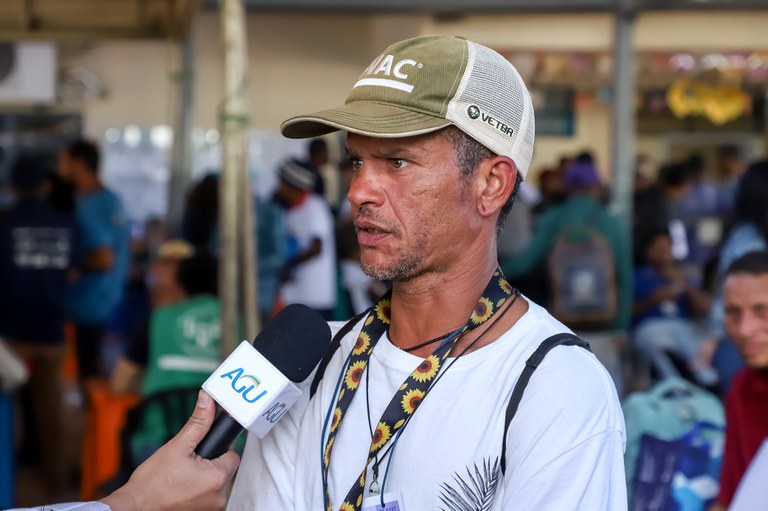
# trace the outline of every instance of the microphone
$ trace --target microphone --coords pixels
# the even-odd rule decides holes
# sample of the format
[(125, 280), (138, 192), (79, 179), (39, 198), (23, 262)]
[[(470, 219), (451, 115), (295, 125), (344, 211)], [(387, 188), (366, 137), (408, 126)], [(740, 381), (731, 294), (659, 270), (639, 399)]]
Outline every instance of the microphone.
[(295, 384), (306, 380), (320, 361), (331, 340), (331, 333), (328, 324), (318, 313), (303, 305), (293, 304), (285, 308), (269, 322), (251, 344), (244, 340), (201, 386), (225, 410), (216, 419), (211, 428), (195, 450), (197, 454), (206, 459), (217, 458), (227, 450), (244, 428), (263, 438), (302, 394)]

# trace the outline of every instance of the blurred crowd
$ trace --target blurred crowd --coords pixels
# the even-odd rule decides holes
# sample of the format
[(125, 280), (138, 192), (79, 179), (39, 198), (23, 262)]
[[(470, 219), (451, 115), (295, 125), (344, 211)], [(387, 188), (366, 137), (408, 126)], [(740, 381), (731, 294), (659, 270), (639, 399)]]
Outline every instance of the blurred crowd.
[[(16, 201), (0, 218), (0, 335), (28, 369), (28, 381), (17, 391), (17, 413), (0, 421), (17, 421), (16, 463), (38, 469), (44, 490), (32, 504), (77, 498), (72, 486), (86, 469), (78, 454), (87, 447), (67, 445), (72, 423), (86, 430), (76, 441), (88, 443), (88, 417), (100, 413), (95, 404), (97, 388), (111, 396), (151, 396), (199, 387), (221, 359), (217, 272), (219, 195), (217, 174), (207, 175), (189, 190), (182, 223), (177, 229), (153, 218), (138, 228), (130, 226), (119, 198), (101, 182), (98, 146), (82, 139), (61, 149), (57, 163), (28, 153), (14, 161), (8, 182)], [(745, 163), (735, 147), (723, 146), (711, 163), (697, 154), (653, 168), (648, 157), (637, 158), (632, 219), (622, 219), (611, 213), (608, 174), (590, 151), (564, 156), (520, 184), (516, 202), (499, 237), (499, 260), (510, 282), (590, 342), (596, 355), (609, 369), (621, 397), (673, 375), (724, 397), (735, 373), (745, 364), (725, 332), (721, 289), (725, 268), (748, 251), (767, 249), (768, 228), (768, 162)], [(306, 157), (284, 161), (277, 170), (278, 184), (271, 198), (255, 200), (259, 312), (264, 322), (289, 303), (304, 303), (329, 320), (345, 320), (368, 309), (388, 286), (363, 274), (351, 208), (345, 197), (355, 173), (348, 161), (331, 162), (326, 140), (317, 138), (307, 146)], [(165, 412), (155, 410), (125, 424), (133, 429), (128, 448), (135, 465), (168, 439), (162, 428)], [(188, 409), (174, 413), (185, 419)]]
[[(542, 170), (538, 175), (539, 189), (523, 190), (505, 229), (500, 235), (499, 254), (505, 272), (528, 296), (543, 304), (568, 325), (599, 342), (599, 332), (613, 331), (620, 345), (624, 362), (632, 362), (623, 375), (613, 373), (618, 387), (643, 385), (627, 378), (638, 374), (626, 372), (643, 366), (646, 385), (649, 378), (683, 376), (724, 396), (732, 377), (742, 364), (738, 352), (724, 335), (721, 287), (725, 269), (742, 254), (765, 249), (768, 230), (768, 205), (765, 201), (768, 179), (765, 160), (748, 165), (734, 146), (721, 146), (716, 161), (707, 161), (697, 153), (683, 160), (666, 162), (654, 169), (647, 156), (638, 157), (634, 179), (633, 214), (629, 223), (610, 214), (610, 191), (590, 151), (573, 156), (563, 156), (557, 165)], [(602, 315), (597, 322), (583, 325), (586, 310)], [(592, 260), (594, 268), (572, 262), (580, 257)], [(561, 308), (572, 306), (581, 320)], [(578, 308), (579, 295), (584, 303)], [(573, 274), (582, 276), (579, 283)]]

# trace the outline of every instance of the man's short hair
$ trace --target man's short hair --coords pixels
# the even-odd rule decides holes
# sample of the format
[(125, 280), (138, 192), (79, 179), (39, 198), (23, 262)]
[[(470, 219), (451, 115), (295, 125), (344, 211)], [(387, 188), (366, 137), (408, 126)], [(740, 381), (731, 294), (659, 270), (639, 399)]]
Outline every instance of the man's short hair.
[(100, 158), (99, 149), (94, 143), (84, 139), (82, 139), (72, 143), (67, 146), (67, 152), (70, 158), (81, 161), (85, 166), (86, 168), (94, 173), (98, 173)]
[(738, 258), (729, 265), (726, 271), (726, 277), (735, 274), (747, 274), (755, 276), (766, 274), (768, 274), (768, 251), (752, 251)]
[[(496, 156), (496, 154), (476, 140), (468, 135), (458, 128), (454, 126), (449, 126), (437, 132), (443, 136), (450, 142), (454, 150), (455, 155), (461, 178), (467, 180), (473, 175), (483, 160)], [(516, 198), (523, 178), (519, 170), (516, 174), (516, 181), (512, 193), (500, 211), (497, 221), (497, 233), (501, 233), (507, 217), (513, 205)]]

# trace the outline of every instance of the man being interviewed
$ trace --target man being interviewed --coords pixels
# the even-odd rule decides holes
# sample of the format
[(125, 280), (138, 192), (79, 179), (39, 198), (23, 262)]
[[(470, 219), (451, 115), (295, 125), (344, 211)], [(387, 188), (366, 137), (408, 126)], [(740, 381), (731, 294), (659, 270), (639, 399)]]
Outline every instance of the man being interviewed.
[(306, 393), (266, 439), (249, 438), (228, 509), (344, 510), (393, 509), (407, 510), (450, 509), (622, 510), (627, 508), (623, 463), (624, 425), (616, 393), (608, 373), (590, 352), (577, 346), (553, 348), (533, 374), (508, 429), (504, 418), (512, 392), (528, 359), (544, 340), (569, 330), (540, 307), (511, 288), (497, 266), (496, 237), (530, 163), (534, 138), (534, 117), (530, 95), (515, 68), (495, 51), (461, 38), (436, 36), (411, 39), (391, 45), (365, 70), (342, 107), (290, 119), (281, 126), (285, 137), (314, 137), (338, 130), (347, 131), (347, 150), (356, 174), (349, 193), (364, 271), (373, 278), (393, 281), (392, 290), (344, 336), (315, 376), (316, 392)]

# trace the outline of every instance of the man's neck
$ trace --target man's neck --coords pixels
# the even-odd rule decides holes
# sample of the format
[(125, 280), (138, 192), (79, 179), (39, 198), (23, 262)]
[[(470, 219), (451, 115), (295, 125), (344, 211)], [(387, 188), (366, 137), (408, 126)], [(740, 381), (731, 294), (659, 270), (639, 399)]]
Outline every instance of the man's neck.
[(395, 345), (402, 348), (408, 348), (456, 329), (465, 324), (492, 276), (497, 264), (495, 258), (488, 257), (482, 264), (459, 268), (455, 271), (447, 274), (427, 273), (406, 282), (394, 282), (391, 311), (392, 321), (389, 332), (390, 338)]

